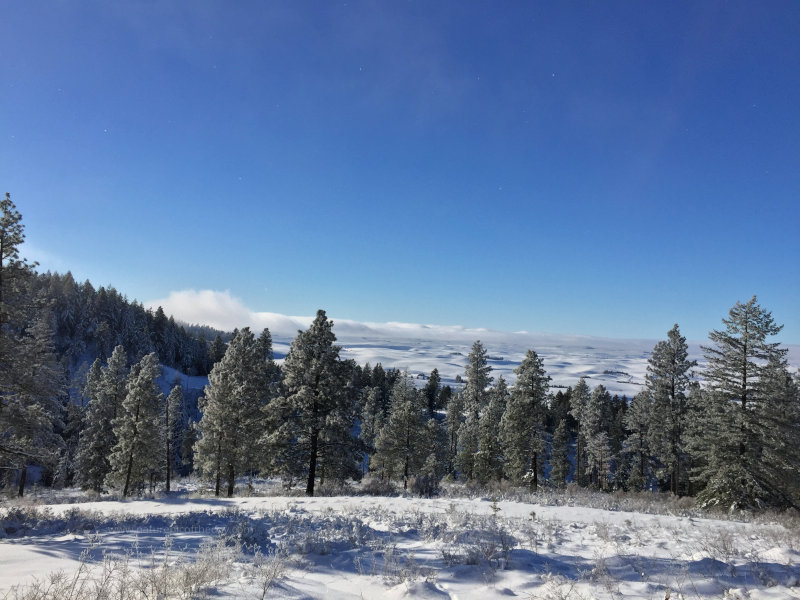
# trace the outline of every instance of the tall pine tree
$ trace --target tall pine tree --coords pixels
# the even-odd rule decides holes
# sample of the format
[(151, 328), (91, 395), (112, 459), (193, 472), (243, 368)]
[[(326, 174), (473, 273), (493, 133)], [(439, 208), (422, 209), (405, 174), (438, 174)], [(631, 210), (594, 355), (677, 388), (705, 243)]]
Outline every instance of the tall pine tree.
[(318, 475), (317, 471), (321, 453), (339, 451), (351, 454), (352, 446), (358, 442), (350, 436), (344, 439), (340, 435), (327, 437), (332, 428), (341, 429), (347, 416), (355, 413), (348, 404), (353, 398), (345, 392), (346, 374), (339, 357), (340, 347), (336, 345), (333, 324), (321, 309), (307, 331), (300, 331), (292, 343), (283, 365), (284, 383), (284, 394), (274, 402), (269, 414), (275, 429), (263, 438), (268, 451), (271, 468), (288, 477), (304, 476), (306, 480), (306, 495), (313, 496)]
[(466, 384), (460, 395), (464, 406), (465, 418), (458, 431), (458, 449), (456, 462), (462, 476), (471, 481), (474, 477), (475, 456), (478, 451), (480, 415), (488, 403), (488, 393), (487, 389), (493, 379), (489, 374), (492, 369), (488, 364), (488, 353), (480, 341), (475, 341), (472, 347), (465, 370)]
[(771, 460), (782, 454), (782, 449), (798, 445), (796, 414), (797, 397), (776, 391), (776, 382), (785, 380), (787, 350), (767, 340), (781, 331), (782, 325), (776, 324), (770, 312), (762, 308), (754, 295), (747, 303), (737, 302), (723, 321), (725, 329), (712, 331), (709, 336), (713, 346), (703, 347), (707, 363), (704, 375), (706, 382), (705, 404), (703, 412), (705, 435), (694, 443), (701, 462), (696, 472), (696, 480), (705, 487), (698, 496), (707, 503), (739, 507), (797, 505), (797, 500), (792, 494), (793, 484), (786, 475), (799, 476), (797, 464), (787, 470), (783, 461)]
[(545, 449), (544, 424), (547, 408), (547, 399), (550, 377), (546, 375), (542, 359), (532, 350), (528, 350), (524, 359), (515, 370), (517, 380), (511, 391), (511, 395), (501, 423), (501, 434), (504, 448), (506, 473), (511, 480), (518, 484), (527, 481), (532, 491), (536, 491), (543, 469)]
[(679, 495), (688, 492), (688, 478), (689, 456), (686, 439), (688, 412), (687, 397), (692, 369), (697, 363), (688, 359), (688, 346), (676, 323), (668, 333), (668, 339), (657, 343), (648, 361), (646, 383), (647, 389), (652, 399), (652, 410), (651, 417), (653, 424), (649, 429), (649, 443), (656, 458), (666, 471), (670, 489), (673, 494)]
[(163, 423), (161, 417), (163, 394), (159, 389), (156, 380), (160, 375), (161, 369), (156, 353), (152, 353), (147, 355), (134, 365), (128, 378), (125, 397), (118, 413), (112, 424), (117, 441), (110, 456), (111, 469), (106, 478), (106, 484), (112, 487), (121, 487), (123, 498), (148, 483), (152, 488), (162, 472), (162, 455), (160, 451), (163, 434)]

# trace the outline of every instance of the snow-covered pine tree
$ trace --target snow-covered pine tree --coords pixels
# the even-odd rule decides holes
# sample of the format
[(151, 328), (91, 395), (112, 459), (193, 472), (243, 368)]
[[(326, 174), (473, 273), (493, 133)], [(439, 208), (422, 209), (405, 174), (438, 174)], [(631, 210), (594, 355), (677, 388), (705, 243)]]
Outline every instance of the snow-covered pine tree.
[(586, 443), (586, 473), (589, 477), (589, 484), (604, 490), (608, 487), (611, 470), (611, 463), (612, 455), (608, 433), (610, 421), (611, 396), (603, 385), (598, 385), (592, 392), (583, 412), (583, 417), (581, 423), (582, 436)]
[(501, 422), (506, 409), (509, 397), (509, 391), (504, 378), (499, 376), (496, 385), (489, 390), (489, 403), (481, 415), (479, 422), (479, 433), (478, 452), (475, 458), (475, 477), (481, 484), (502, 479), (504, 470), (504, 460), (503, 447), (501, 439)]
[(19, 429), (24, 423), (28, 412), (24, 392), (22, 349), (22, 335), (27, 322), (25, 311), (28, 307), (28, 286), (33, 274), (34, 265), (20, 257), (19, 250), (25, 239), (22, 217), (7, 192), (0, 202), (0, 460), (6, 465), (21, 469), (29, 461), (35, 461), (36, 457), (26, 448), (25, 442), (27, 435)]
[(445, 420), (445, 426), (447, 433), (447, 473), (452, 476), (456, 476), (456, 461), (458, 453), (458, 433), (464, 421), (464, 405), (461, 393), (451, 394), (448, 402)]
[(517, 379), (512, 389), (501, 423), (501, 434), (504, 450), (506, 475), (517, 484), (527, 481), (532, 491), (536, 491), (543, 468), (545, 453), (545, 435), (544, 428), (550, 377), (546, 374), (542, 359), (532, 350), (528, 350), (524, 359), (515, 370)]
[(570, 398), (570, 414), (576, 422), (576, 426), (575, 479), (576, 483), (581, 486), (586, 486), (587, 482), (586, 474), (587, 468), (587, 464), (586, 449), (587, 441), (585, 436), (586, 430), (584, 423), (586, 420), (586, 413), (590, 398), (590, 390), (585, 378), (581, 378), (571, 391)]
[(550, 482), (559, 487), (563, 487), (570, 472), (569, 449), (569, 440), (566, 422), (566, 418), (562, 418), (558, 422), (553, 435), (550, 454)]
[(157, 355), (153, 352), (144, 357), (131, 368), (126, 387), (127, 392), (116, 418), (112, 423), (117, 442), (112, 451), (110, 458), (111, 469), (106, 478), (106, 484), (112, 487), (121, 487), (123, 498), (148, 483), (152, 488), (162, 471), (163, 458), (161, 441), (164, 435), (161, 415), (162, 411), (163, 395), (155, 381), (161, 374), (161, 369)]
[(686, 436), (688, 412), (687, 397), (691, 375), (691, 369), (697, 365), (696, 361), (688, 360), (688, 347), (685, 337), (681, 336), (678, 325), (676, 324), (668, 333), (668, 339), (657, 343), (648, 361), (646, 385), (652, 401), (650, 416), (653, 426), (649, 428), (649, 443), (653, 454), (666, 471), (670, 489), (675, 496), (688, 492), (688, 473), (689, 459)]
[(763, 400), (763, 410), (756, 413), (757, 425), (764, 440), (762, 461), (769, 466), (762, 474), (767, 486), (772, 489), (781, 490), (781, 494), (786, 497), (786, 504), (792, 504), (796, 507), (800, 506), (800, 383), (788, 370), (784, 360), (774, 357), (766, 364), (761, 376), (760, 389)]
[(111, 470), (110, 455), (117, 442), (115, 431), (111, 425), (117, 417), (126, 394), (126, 386), (128, 374), (127, 356), (123, 346), (119, 345), (114, 349), (106, 367), (102, 367), (99, 358), (95, 360), (88, 374), (84, 394), (88, 401), (84, 421), (84, 428), (80, 434), (77, 458), (77, 482), (84, 489), (89, 489), (99, 492), (103, 490), (107, 476)]
[[(347, 404), (351, 398), (345, 391), (346, 382), (339, 358), (340, 347), (334, 344), (336, 339), (332, 329), (334, 323), (328, 320), (324, 310), (319, 310), (315, 319), (308, 330), (300, 331), (292, 343), (283, 365), (284, 385), (284, 395), (272, 402), (270, 410), (270, 422), (276, 427), (264, 436), (263, 441), (270, 458), (271, 469), (291, 478), (301, 475), (306, 477), (306, 494), (313, 497), (317, 476), (317, 470), (320, 453), (327, 449), (321, 447), (325, 440), (326, 429), (338, 414), (350, 414), (355, 412)], [(348, 442), (357, 443), (355, 438)]]
[(320, 484), (330, 481), (340, 485), (350, 479), (359, 479), (366, 447), (359, 438), (353, 435), (355, 424), (359, 417), (359, 405), (358, 382), (360, 378), (357, 372), (355, 362), (351, 360), (341, 360), (337, 363), (341, 371), (340, 379), (343, 383), (340, 409), (329, 414), (326, 420), (324, 430), (320, 436), (318, 466), (317, 472)]
[(634, 396), (625, 417), (625, 428), (629, 433), (625, 441), (625, 453), (630, 463), (628, 475), (626, 484), (630, 490), (639, 491), (644, 490), (652, 475), (652, 464), (651, 453), (649, 443), (651, 422), (653, 427), (661, 426), (660, 422), (652, 420), (653, 412), (653, 401), (649, 390), (643, 390)]
[(693, 443), (701, 463), (695, 473), (695, 480), (705, 487), (697, 496), (706, 503), (733, 507), (786, 506), (797, 504), (790, 491), (792, 484), (785, 479), (784, 462), (775, 463), (768, 459), (778, 455), (785, 443), (795, 441), (782, 439), (780, 434), (796, 430), (797, 423), (790, 421), (794, 413), (791, 400), (773, 399), (774, 388), (770, 383), (775, 373), (786, 370), (785, 349), (766, 339), (781, 332), (782, 326), (775, 323), (771, 313), (761, 307), (754, 295), (747, 303), (737, 302), (729, 312), (729, 317), (723, 320), (724, 330), (714, 330), (708, 335), (713, 345), (703, 347), (707, 363), (704, 376), (706, 382), (704, 428), (709, 433)]
[(249, 328), (245, 327), (235, 333), (223, 357), (213, 367), (203, 397), (199, 403), (202, 413), (202, 418), (198, 425), (200, 437), (196, 445), (195, 461), (205, 477), (215, 477), (215, 493), (219, 496), (221, 478), (227, 478), (227, 497), (233, 497), (236, 476), (253, 473), (261, 461), (259, 437), (263, 434), (266, 422), (265, 409), (271, 399), (272, 384), (270, 380), (272, 363), (268, 358), (271, 353), (265, 338), (258, 342)]
[(441, 384), (441, 378), (438, 369), (434, 368), (431, 372), (428, 380), (423, 390), (423, 393), (426, 399), (429, 416), (433, 417), (435, 411), (439, 409), (439, 395)]
[(226, 350), (226, 345), (219, 333), (217, 333), (213, 340), (209, 345), (208, 354), (212, 367), (223, 358)]
[(374, 460), (380, 466), (386, 479), (402, 479), (404, 489), (407, 489), (409, 478), (416, 475), (424, 464), (428, 456), (428, 446), (426, 438), (426, 404), (418, 393), (408, 372), (404, 372), (395, 382), (390, 395), (390, 409), (388, 419), (378, 435), (375, 444), (376, 451)]
[(483, 485), (491, 481), (500, 481), (503, 476), (503, 446), (500, 439), (500, 422), (506, 409), (509, 394), (505, 379), (501, 375), (494, 386), (489, 389), (489, 402), (482, 413), (478, 422), (478, 451), (475, 455), (475, 479)]
[(489, 374), (492, 369), (488, 364), (488, 353), (480, 341), (474, 341), (465, 370), (466, 385), (460, 394), (462, 398), (465, 414), (465, 419), (458, 431), (458, 448), (456, 460), (456, 464), (462, 476), (469, 480), (474, 479), (474, 472), (475, 456), (478, 451), (479, 429), (480, 415), (488, 403), (488, 393), (487, 389), (493, 379)]
[(51, 481), (63, 444), (63, 439), (53, 431), (55, 426), (61, 427), (61, 397), (64, 393), (63, 371), (56, 358), (53, 346), (50, 313), (47, 309), (39, 309), (33, 325), (27, 329), (20, 339), (15, 376), (16, 384), (16, 393), (5, 408), (9, 412), (14, 426), (10, 437), (3, 441), (13, 447), (25, 449), (26, 456), (17, 456), (16, 463), (20, 469), (18, 496), (23, 497), (26, 481), (28, 464), (32, 462), (42, 466)]
[(371, 470), (372, 460), (372, 456), (375, 451), (375, 443), (377, 436), (384, 424), (384, 416), (382, 411), (380, 398), (381, 390), (375, 387), (368, 387), (361, 392), (364, 397), (360, 420), (361, 424), (359, 436), (364, 445), (368, 457), (366, 466), (367, 470)]
[[(84, 489), (102, 490), (105, 477), (109, 470), (108, 457), (110, 453), (110, 446), (107, 453), (101, 453), (95, 450), (94, 445), (102, 439), (97, 435), (102, 417), (93, 413), (100, 412), (104, 404), (100, 401), (102, 374), (102, 362), (98, 357), (89, 369), (83, 391), (83, 396), (87, 400), (84, 417), (84, 426), (79, 437), (78, 449), (75, 460), (76, 464), (76, 478), (79, 485)], [(111, 422), (110, 417), (106, 423)]]
[(165, 486), (166, 491), (170, 492), (172, 473), (175, 460), (175, 449), (181, 434), (180, 423), (180, 417), (183, 400), (183, 393), (181, 383), (176, 383), (165, 400), (163, 407), (164, 436)]

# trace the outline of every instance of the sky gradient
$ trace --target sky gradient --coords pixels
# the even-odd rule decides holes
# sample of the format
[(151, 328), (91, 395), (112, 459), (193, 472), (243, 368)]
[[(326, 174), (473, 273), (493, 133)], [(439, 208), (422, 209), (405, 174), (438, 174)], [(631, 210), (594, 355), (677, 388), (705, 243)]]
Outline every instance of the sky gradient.
[(689, 339), (704, 339), (737, 300), (758, 299), (785, 328), (781, 340), (800, 344), (800, 5), (796, 2), (587, 3), (437, 2), (45, 2), (6, 2), (0, 22), (0, 192), (10, 192), (26, 224), (25, 255), (51, 270), (65, 271), (146, 302), (186, 289), (226, 292), (251, 310), (306, 316), (323, 307), (334, 317), (373, 322), (398, 321), (628, 338), (661, 339), (676, 321)]

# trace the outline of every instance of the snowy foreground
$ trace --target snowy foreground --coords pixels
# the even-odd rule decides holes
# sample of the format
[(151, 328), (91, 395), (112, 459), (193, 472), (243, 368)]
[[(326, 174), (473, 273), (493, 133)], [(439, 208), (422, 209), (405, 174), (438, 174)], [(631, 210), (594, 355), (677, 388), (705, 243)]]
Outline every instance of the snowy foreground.
[(703, 517), (679, 504), (650, 507), (640, 501), (641, 509), (672, 515), (629, 511), (631, 503), (607, 495), (570, 497), (562, 494), (532, 498), (534, 503), (476, 498), (433, 498), (350, 496), (309, 498), (272, 496), (219, 499), (184, 494), (163, 499), (32, 505), (0, 504), (0, 598), (120, 598), (167, 597), (262, 598), (456, 598), (461, 599), (518, 598), (564, 600), (612, 598), (678, 599), (682, 598), (779, 599), (800, 598), (800, 531), (796, 517), (759, 518), (741, 521)]

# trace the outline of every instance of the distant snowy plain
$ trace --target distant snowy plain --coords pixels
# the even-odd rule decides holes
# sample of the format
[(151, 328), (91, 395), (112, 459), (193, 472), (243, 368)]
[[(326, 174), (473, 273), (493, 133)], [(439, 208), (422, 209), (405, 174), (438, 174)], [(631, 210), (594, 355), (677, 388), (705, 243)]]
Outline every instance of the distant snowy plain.
[[(640, 339), (619, 339), (546, 333), (508, 332), (477, 328), (392, 322), (382, 323), (354, 321), (327, 315), (334, 323), (334, 330), (344, 358), (351, 358), (361, 365), (368, 363), (408, 370), (413, 376), (428, 375), (434, 368), (438, 369), (445, 383), (453, 384), (457, 375), (462, 375), (473, 342), (480, 340), (489, 353), (494, 378), (502, 375), (510, 384), (515, 380), (513, 369), (519, 364), (528, 350), (535, 350), (543, 360), (553, 388), (572, 386), (583, 376), (592, 388), (602, 383), (612, 394), (626, 395), (629, 399), (642, 389), (649, 356), (658, 340)], [(258, 332), (267, 326), (273, 337), (276, 357), (281, 358), (288, 352), (290, 343), (299, 330), (308, 329), (314, 316), (289, 316), (277, 313), (252, 311), (228, 292), (212, 290), (183, 290), (172, 292), (168, 297), (146, 303), (152, 309), (162, 306), (166, 313), (188, 323), (201, 323), (226, 331), (247, 326)], [(690, 358), (703, 365), (701, 345), (707, 341), (689, 341)], [(800, 345), (789, 346), (789, 361), (795, 370), (800, 366)]]

